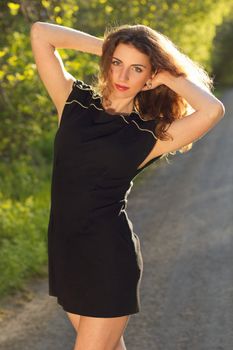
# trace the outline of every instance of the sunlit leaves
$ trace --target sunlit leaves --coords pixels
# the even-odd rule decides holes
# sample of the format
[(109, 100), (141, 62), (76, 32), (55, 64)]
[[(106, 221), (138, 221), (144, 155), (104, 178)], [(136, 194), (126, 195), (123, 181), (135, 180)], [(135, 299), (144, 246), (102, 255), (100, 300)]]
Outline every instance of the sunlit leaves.
[(12, 2), (8, 2), (7, 5), (10, 10), (10, 14), (14, 16), (16, 16), (18, 13), (20, 6), (21, 5)]
[(54, 8), (54, 12), (57, 13), (61, 11), (61, 7), (59, 6), (55, 6)]
[(1, 51), (0, 49), (0, 58), (1, 58), (6, 55), (6, 54), (9, 50), (9, 48), (8, 47), (4, 47), (4, 49), (3, 47)]
[(62, 23), (62, 18), (60, 16), (56, 16), (58, 17), (55, 17), (55, 20), (57, 24), (61, 25)]
[(110, 14), (113, 10), (113, 7), (112, 7), (108, 5), (106, 5), (105, 8), (105, 12), (106, 14)]
[(7, 74), (6, 77), (7, 80), (11, 83), (15, 81), (15, 76), (11, 74)]
[(17, 58), (14, 54), (13, 56), (10, 56), (7, 60), (7, 61), (10, 65), (15, 66), (17, 64), (18, 58), (18, 56)]
[(43, 7), (48, 8), (50, 7), (50, 1), (46, 0), (42, 0), (41, 2), (43, 6)]
[(164, 1), (161, 1), (160, 3), (162, 10), (167, 11), (169, 8), (168, 4)]
[(217, 84), (222, 83), (227, 87), (232, 87), (233, 81), (233, 61), (232, 57), (233, 49), (233, 3), (232, 5), (232, 10), (229, 15), (224, 22), (223, 25), (217, 28), (216, 35), (213, 44), (211, 48), (212, 52), (212, 62), (213, 68), (216, 78)]
[(155, 12), (157, 8), (156, 5), (152, 5), (149, 7), (149, 11), (154, 12)]

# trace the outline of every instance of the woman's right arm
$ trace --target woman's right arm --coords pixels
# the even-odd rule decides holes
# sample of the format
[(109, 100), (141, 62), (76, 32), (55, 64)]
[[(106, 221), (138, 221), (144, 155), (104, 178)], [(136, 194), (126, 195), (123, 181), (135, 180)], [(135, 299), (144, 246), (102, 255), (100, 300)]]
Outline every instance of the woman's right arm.
[(61, 116), (64, 105), (71, 91), (73, 82), (76, 80), (72, 75), (65, 70), (61, 57), (56, 49), (72, 49), (101, 56), (103, 39), (95, 37), (87, 33), (67, 27), (38, 21), (32, 24), (30, 34), (32, 50), (37, 68), (41, 79), (56, 108), (58, 112), (58, 120), (60, 121)]

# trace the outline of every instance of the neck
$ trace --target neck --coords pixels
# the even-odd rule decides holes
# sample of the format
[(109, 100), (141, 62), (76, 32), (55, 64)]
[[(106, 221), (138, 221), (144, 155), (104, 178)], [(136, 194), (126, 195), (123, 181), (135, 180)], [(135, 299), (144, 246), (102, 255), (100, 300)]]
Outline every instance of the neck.
[(117, 99), (109, 97), (108, 101), (103, 100), (103, 106), (106, 111), (111, 114), (117, 113), (126, 114), (131, 114), (133, 110), (133, 106), (134, 107), (132, 99)]

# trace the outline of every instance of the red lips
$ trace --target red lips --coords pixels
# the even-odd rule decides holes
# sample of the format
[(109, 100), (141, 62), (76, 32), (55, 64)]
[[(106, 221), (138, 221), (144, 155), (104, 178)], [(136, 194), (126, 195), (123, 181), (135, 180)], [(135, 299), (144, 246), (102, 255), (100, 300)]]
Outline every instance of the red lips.
[(126, 90), (130, 88), (128, 87), (117, 84), (115, 84), (116, 88), (121, 91), (125, 91)]

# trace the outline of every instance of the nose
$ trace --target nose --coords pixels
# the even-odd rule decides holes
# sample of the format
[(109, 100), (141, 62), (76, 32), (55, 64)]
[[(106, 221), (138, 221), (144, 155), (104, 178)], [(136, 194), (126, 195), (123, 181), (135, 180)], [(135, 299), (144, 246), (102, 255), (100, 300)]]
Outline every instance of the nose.
[(120, 70), (119, 77), (119, 83), (120, 81), (123, 82), (129, 80), (129, 69), (127, 68), (123, 68)]

